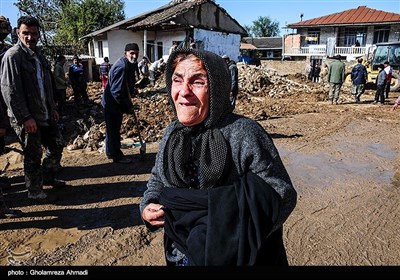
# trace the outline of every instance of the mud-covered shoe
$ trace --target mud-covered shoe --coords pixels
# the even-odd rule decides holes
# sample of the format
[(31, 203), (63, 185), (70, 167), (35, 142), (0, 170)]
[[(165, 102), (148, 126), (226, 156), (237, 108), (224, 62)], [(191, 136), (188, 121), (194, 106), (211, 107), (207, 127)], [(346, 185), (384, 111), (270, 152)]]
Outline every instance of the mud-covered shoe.
[(33, 193), (28, 191), (28, 198), (36, 202), (37, 203), (49, 203), (53, 202), (57, 200), (57, 197), (53, 195), (47, 194), (44, 192), (43, 191), (38, 193)]
[(43, 181), (43, 185), (51, 186), (55, 188), (65, 188), (67, 185), (65, 181), (57, 179), (52, 179), (54, 180), (45, 180)]

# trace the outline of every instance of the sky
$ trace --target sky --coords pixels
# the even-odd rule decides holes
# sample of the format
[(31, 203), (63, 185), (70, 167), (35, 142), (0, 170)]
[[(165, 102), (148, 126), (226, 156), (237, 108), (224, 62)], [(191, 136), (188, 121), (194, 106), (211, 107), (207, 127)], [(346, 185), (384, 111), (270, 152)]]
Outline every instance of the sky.
[[(273, 21), (279, 22), (281, 36), (287, 31), (283, 29), (286, 25), (300, 21), (300, 14), (303, 14), (303, 20), (306, 20), (339, 12), (350, 9), (356, 8), (359, 6), (367, 6), (371, 8), (400, 14), (400, 0), (317, 0), (307, 0), (305, 1), (297, 0), (218, 0), (214, 1), (223, 8), (242, 25), (250, 25), (260, 17), (268, 17)], [(125, 14), (127, 18), (131, 17), (153, 10), (170, 2), (169, 0), (125, 0)], [(13, 4), (16, 0), (0, 0), (0, 14), (9, 18), (13, 27), (16, 26), (17, 20), (20, 15), (17, 8)]]

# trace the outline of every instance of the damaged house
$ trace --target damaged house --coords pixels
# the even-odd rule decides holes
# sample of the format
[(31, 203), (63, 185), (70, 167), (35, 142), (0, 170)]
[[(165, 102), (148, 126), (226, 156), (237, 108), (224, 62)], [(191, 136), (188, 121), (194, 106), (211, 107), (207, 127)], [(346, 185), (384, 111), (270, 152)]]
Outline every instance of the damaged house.
[(146, 55), (152, 62), (162, 57), (168, 58), (170, 48), (174, 43), (182, 47), (194, 47), (214, 52), (220, 55), (226, 54), (236, 61), (240, 54), (240, 47), (241, 37), (248, 35), (246, 30), (221, 7), (211, 0), (175, 0), (154, 10), (127, 19), (86, 35), (82, 38), (91, 38), (89, 45), (89, 54), (95, 57), (97, 66), (103, 62), (103, 57), (109, 57), (111, 64), (115, 61), (122, 55), (125, 44), (132, 42), (136, 42), (140, 47), (139, 58)]

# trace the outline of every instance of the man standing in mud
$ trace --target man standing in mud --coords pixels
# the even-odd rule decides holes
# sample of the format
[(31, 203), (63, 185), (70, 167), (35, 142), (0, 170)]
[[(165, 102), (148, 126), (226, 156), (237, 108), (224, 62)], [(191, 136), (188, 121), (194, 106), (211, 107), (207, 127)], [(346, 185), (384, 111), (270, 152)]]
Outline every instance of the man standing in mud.
[(341, 61), (341, 57), (342, 56), (338, 55), (334, 57), (335, 60), (331, 63), (328, 70), (328, 74), (327, 78), (330, 85), (329, 99), (331, 104), (338, 104), (338, 100), (340, 95), (340, 91), (345, 78), (345, 64)]
[[(1, 65), (1, 89), (4, 100), (7, 106), (10, 123), (19, 139), (23, 150), (24, 160), (25, 183), (28, 190), (28, 197), (38, 203), (54, 202), (55, 197), (43, 192), (43, 185), (50, 185), (54, 187), (64, 187), (66, 182), (55, 179), (57, 164), (61, 160), (63, 145), (63, 140), (57, 125), (59, 117), (56, 108), (52, 83), (52, 74), (50, 64), (36, 46), (40, 36), (40, 24), (36, 18), (29, 16), (23, 16), (18, 19), (17, 28), (18, 42), (5, 53)], [(42, 144), (47, 149), (42, 164)]]
[(105, 141), (106, 145), (106, 154), (108, 158), (113, 160), (113, 162), (127, 164), (132, 163), (132, 159), (125, 157), (121, 149), (121, 133), (120, 131), (124, 113), (131, 113), (134, 109), (134, 107), (131, 99), (134, 95), (135, 91), (135, 72), (137, 60), (139, 52), (139, 46), (135, 43), (130, 43), (125, 46), (124, 55), (115, 62), (110, 71), (109, 77), (104, 91), (102, 97), (102, 105), (104, 109), (104, 114), (106, 126), (106, 137)]

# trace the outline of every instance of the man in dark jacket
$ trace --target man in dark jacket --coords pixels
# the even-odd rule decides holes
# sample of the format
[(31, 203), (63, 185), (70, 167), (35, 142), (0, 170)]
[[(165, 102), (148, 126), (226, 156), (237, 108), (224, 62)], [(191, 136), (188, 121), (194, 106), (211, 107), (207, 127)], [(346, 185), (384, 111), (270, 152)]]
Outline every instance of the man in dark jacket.
[[(40, 202), (49, 202), (54, 201), (55, 197), (50, 196), (43, 191), (43, 184), (55, 187), (64, 187), (66, 182), (55, 179), (56, 168), (62, 156), (63, 140), (57, 125), (59, 117), (54, 99), (52, 75), (50, 64), (36, 46), (40, 35), (40, 25), (36, 18), (28, 16), (23, 16), (18, 19), (17, 29), (18, 43), (6, 52), (1, 62), (1, 91), (8, 110), (11, 125), (15, 131), (23, 148), (25, 180), (28, 191), (28, 198)], [(42, 163), (42, 144), (47, 149)]]
[(132, 163), (131, 159), (124, 156), (121, 150), (120, 133), (121, 126), (124, 113), (130, 113), (133, 109), (133, 104), (131, 100), (135, 90), (135, 77), (134, 73), (139, 51), (139, 46), (135, 43), (130, 43), (125, 46), (124, 56), (117, 60), (115, 64), (111, 68), (106, 86), (102, 98), (102, 104), (104, 108), (104, 113), (106, 125), (106, 153), (107, 157), (118, 163)]
[(237, 96), (238, 92), (238, 69), (235, 61), (231, 60), (230, 59), (227, 55), (223, 55), (222, 58), (224, 58), (224, 59), (228, 65), (229, 72), (231, 77), (231, 89), (230, 98), (232, 109), (233, 110), (234, 110)]
[(74, 56), (73, 58), (73, 62), (70, 66), (68, 75), (71, 85), (73, 89), (73, 93), (75, 102), (78, 106), (84, 105), (85, 106), (90, 106), (89, 103), (89, 99), (87, 93), (87, 84), (86, 79), (84, 73), (84, 68), (79, 57), (78, 56)]
[(368, 73), (366, 67), (362, 64), (363, 60), (364, 59), (360, 58), (358, 60), (358, 64), (353, 68), (351, 73), (352, 87), (352, 94), (356, 103), (359, 103), (361, 95), (364, 93), (365, 89), (365, 85), (368, 79)]

